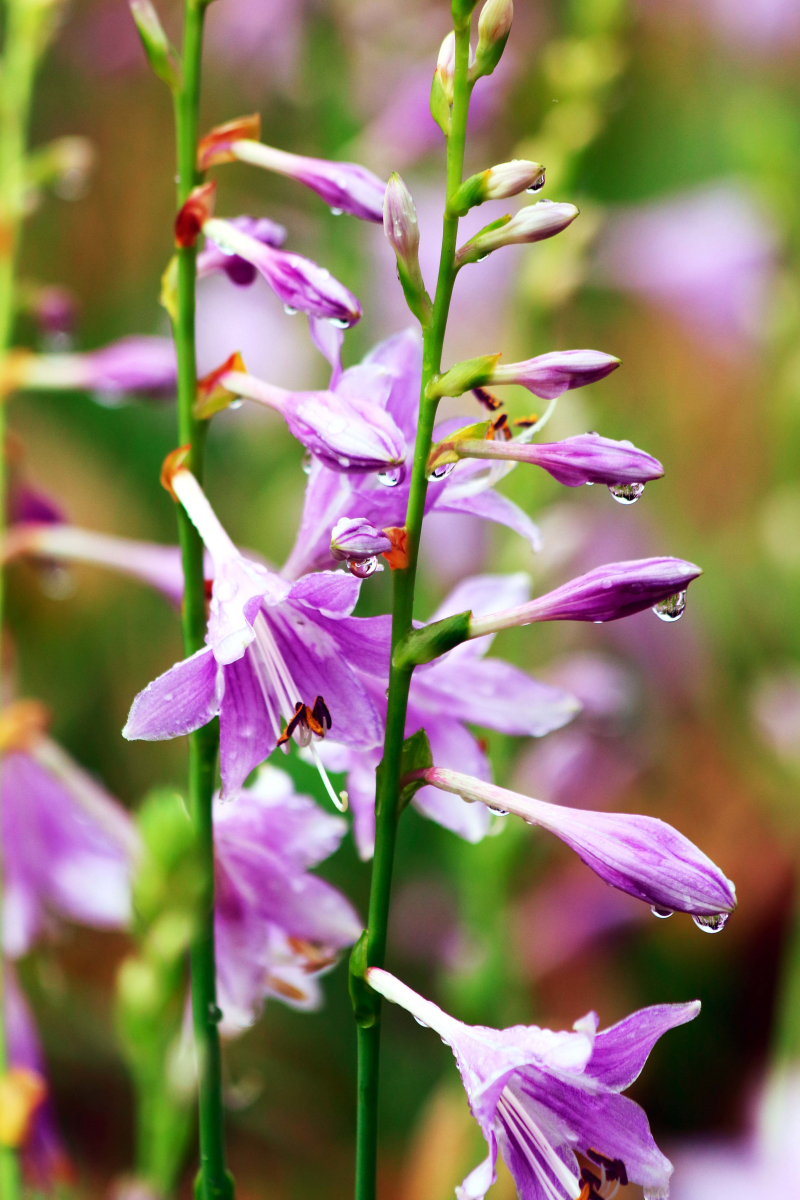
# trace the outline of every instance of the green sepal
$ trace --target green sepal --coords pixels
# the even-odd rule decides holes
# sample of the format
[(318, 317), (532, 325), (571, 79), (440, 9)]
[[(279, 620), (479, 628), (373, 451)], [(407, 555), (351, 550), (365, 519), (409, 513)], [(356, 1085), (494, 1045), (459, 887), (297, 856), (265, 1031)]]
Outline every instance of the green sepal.
[(483, 228), (463, 245), (458, 251), (457, 260), (459, 266), (478, 261), (483, 257), (480, 246), (480, 239), (485, 235), (500, 229), (509, 223), (512, 219), (511, 214), (506, 214)]
[(465, 441), (485, 441), (493, 422), (487, 421), (463, 427), (456, 431), (447, 438), (433, 446), (429, 454), (426, 466), (426, 470), (429, 475), (437, 468), (450, 463), (457, 463), (461, 456), (458, 451), (458, 443)]
[(466, 611), (411, 631), (397, 646), (392, 657), (392, 665), (398, 670), (406, 670), (429, 662), (465, 641), (469, 635), (471, 612)]
[(438, 71), (435, 71), (432, 81), (430, 99), (430, 109), (432, 117), (442, 131), (445, 137), (449, 137), (451, 125), (451, 107), (445, 89)]
[(376, 1024), (380, 1013), (381, 998), (366, 982), (365, 975), (369, 965), (368, 958), (368, 932), (365, 928), (351, 953), (349, 964), (349, 990), (356, 1024), (365, 1029)]
[(432, 317), (432, 303), (423, 282), (418, 263), (415, 259), (416, 271), (416, 278), (409, 273), (398, 258), (397, 262), (398, 276), (410, 311), (417, 319), (422, 327), (426, 328), (430, 325)]
[(428, 383), (425, 394), (428, 399), (447, 397), (456, 397), (490, 382), (495, 367), (501, 355), (497, 353), (478, 357), (456, 364), (442, 375), (436, 376)]
[(454, 216), (463, 217), (472, 208), (484, 202), (486, 194), (486, 190), (490, 169), (487, 169), (470, 177), (462, 183), (447, 205), (448, 213)]
[(398, 802), (398, 814), (404, 810), (413, 798), (417, 791), (425, 785), (425, 779), (413, 779), (403, 784), (404, 779), (411, 773), (430, 769), (434, 764), (429, 739), (423, 727), (404, 740), (402, 748), (400, 770), (400, 788)]
[(178, 54), (166, 35), (154, 6), (147, 0), (131, 0), (130, 8), (148, 60), (155, 74), (175, 93), (182, 87), (182, 73)]
[(470, 71), (470, 83), (480, 78), (491, 74), (497, 66), (501, 58), (510, 33), (504, 34), (506, 35), (487, 45), (479, 42), (474, 63)]

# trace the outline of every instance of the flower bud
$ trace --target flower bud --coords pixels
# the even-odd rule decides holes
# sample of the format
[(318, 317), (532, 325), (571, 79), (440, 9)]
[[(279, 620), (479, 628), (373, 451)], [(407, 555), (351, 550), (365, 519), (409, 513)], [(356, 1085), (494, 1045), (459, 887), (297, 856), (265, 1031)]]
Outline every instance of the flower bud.
[(539, 397), (548, 400), (555, 399), (566, 391), (601, 380), (620, 366), (620, 360), (614, 356), (591, 350), (569, 350), (549, 352), (519, 363), (496, 364), (485, 382), (489, 386), (508, 384), (520, 384)]
[(439, 80), (448, 105), (452, 105), (454, 97), (455, 52), (455, 33), (451, 31), (442, 42), (438, 57), (435, 75)]
[(465, 264), (480, 261), (490, 253), (506, 245), (538, 242), (556, 235), (570, 225), (579, 214), (579, 210), (572, 204), (543, 200), (518, 211), (513, 217), (508, 215), (487, 226), (460, 248), (456, 256), (456, 264), (459, 268)]
[(179, 57), (166, 35), (156, 11), (150, 0), (130, 0), (130, 10), (137, 27), (147, 58), (155, 74), (175, 92), (181, 84), (181, 71)]
[(462, 184), (448, 205), (449, 212), (460, 217), (465, 215), (469, 209), (488, 200), (503, 199), (516, 195), (523, 191), (536, 192), (544, 186), (545, 172), (541, 164), (524, 160), (513, 160), (472, 176)]
[(426, 324), (430, 316), (431, 306), (424, 284), (418, 259), (419, 231), (415, 206), (411, 195), (399, 174), (393, 173), (387, 185), (384, 198), (383, 216), (384, 232), (397, 257), (398, 273), (409, 307), (422, 324)]
[(474, 70), (473, 74), (475, 78), (492, 73), (500, 60), (508, 38), (513, 18), (513, 0), (486, 0), (479, 18), (479, 39)]
[(380, 569), (377, 563), (377, 556), (392, 552), (392, 543), (385, 533), (376, 529), (364, 518), (341, 518), (333, 529), (331, 537), (330, 549), (331, 557), (338, 561), (344, 561), (351, 573), (359, 577), (367, 577)]

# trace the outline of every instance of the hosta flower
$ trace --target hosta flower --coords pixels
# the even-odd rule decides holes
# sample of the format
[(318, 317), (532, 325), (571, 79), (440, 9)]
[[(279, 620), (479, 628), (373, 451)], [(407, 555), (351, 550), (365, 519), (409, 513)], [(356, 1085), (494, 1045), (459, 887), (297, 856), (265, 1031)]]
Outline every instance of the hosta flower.
[(498, 386), (504, 384), (520, 384), (539, 397), (550, 400), (559, 396), (568, 390), (584, 386), (603, 379), (621, 365), (618, 358), (602, 352), (590, 350), (569, 350), (550, 352), (519, 363), (496, 364), (485, 382), (487, 386)]
[(2, 942), (5, 954), (15, 958), (24, 954), (50, 928), (53, 916), (103, 928), (124, 928), (130, 916), (130, 876), (138, 850), (138, 837), (125, 811), (45, 733), (47, 714), (35, 701), (19, 701), (0, 712), (0, 826), (4, 891), (2, 915)]
[[(201, 278), (220, 270), (224, 271), (233, 283), (242, 287), (251, 285), (256, 279), (258, 272), (256, 266), (250, 261), (238, 255), (223, 252), (213, 241), (209, 240), (202, 251), (197, 256), (197, 277)], [(229, 223), (237, 229), (265, 245), (280, 249), (288, 236), (285, 228), (268, 218), (254, 218), (246, 215), (231, 219)]]
[(115, 399), (134, 393), (157, 398), (173, 395), (177, 370), (174, 346), (171, 338), (130, 336), (94, 351), (79, 353), (35, 354), (25, 351), (14, 352), (9, 357), (3, 370), (5, 387), (16, 389), (45, 391), (82, 390), (92, 392), (100, 399)]
[[(479, 642), (464, 643), (427, 666), (417, 669), (412, 676), (405, 730), (406, 737), (424, 727), (436, 763), (470, 771), (483, 780), (491, 778), (488, 756), (467, 726), (471, 724), (490, 728), (515, 736), (541, 736), (568, 723), (581, 707), (568, 693), (539, 682), (511, 664), (495, 658), (485, 657), (492, 640), (489, 636)], [(346, 751), (326, 746), (325, 760), (332, 769), (348, 771), (347, 790), (354, 817), (355, 835), (362, 858), (372, 856), (375, 825), (375, 770), (382, 755), (380, 747), (367, 751)], [(452, 591), (431, 619), (439, 620), (471, 606), (473, 612), (487, 612), (528, 595), (529, 581), (526, 575), (499, 576), (487, 575), (465, 580)], [(412, 803), (422, 814), (472, 842), (478, 842), (488, 831), (492, 817), (482, 804), (470, 804), (435, 787), (424, 787), (417, 792)], [(376, 705), (385, 711), (385, 678), (367, 682), (374, 695)]]
[(363, 365), (346, 370), (331, 389), (323, 391), (293, 392), (273, 385), (239, 369), (228, 370), (219, 375), (218, 384), (231, 396), (244, 397), (276, 410), (284, 419), (292, 435), (313, 455), (333, 471), (349, 473), (383, 472), (402, 466), (406, 456), (406, 444), (402, 433), (384, 407), (391, 388), (391, 377), (380, 368)]
[[(382, 486), (375, 476), (352, 477), (336, 473), (315, 462), (309, 477), (301, 523), (295, 545), (282, 572), (288, 577), (295, 578), (307, 571), (331, 565), (330, 537), (333, 527), (342, 518), (362, 518), (378, 529), (404, 526), (408, 500), (410, 475), (401, 480), (395, 475), (396, 486)], [(481, 463), (464, 461), (449, 474), (429, 483), (426, 501), (426, 515), (436, 512), (461, 513), (476, 516), (508, 526), (537, 548), (539, 543), (537, 527), (519, 507), (491, 488), (496, 476)], [(385, 408), (403, 434), (407, 447), (414, 444), (418, 414), (422, 362), (420, 337), (416, 330), (409, 329), (379, 344), (365, 359), (361, 367), (380, 368), (387, 374), (390, 386)], [(501, 475), (508, 467), (504, 463), (498, 470)]]
[(662, 612), (667, 619), (675, 619), (683, 610), (683, 599), (688, 584), (702, 573), (700, 568), (684, 560), (667, 557), (659, 557), (603, 565), (521, 606), (483, 618), (478, 618), (470, 623), (470, 637), (479, 636), (505, 628), (540, 621), (565, 620), (600, 622), (616, 620), (647, 609), (668, 605)]
[(426, 782), (469, 801), (480, 801), (499, 812), (516, 814), (529, 823), (549, 830), (572, 848), (587, 865), (611, 885), (650, 904), (662, 916), (679, 910), (693, 915), (700, 927), (713, 933), (722, 928), (736, 905), (735, 887), (706, 855), (675, 829), (659, 819), (641, 815), (573, 809), (530, 798), (457, 771), (436, 766), (419, 774)]
[(385, 532), (376, 529), (367, 522), (359, 518), (342, 518), (332, 530), (330, 549), (331, 556), (338, 561), (346, 562), (349, 570), (357, 576), (367, 577), (380, 567), (376, 557), (392, 551), (393, 543)]
[(348, 827), (343, 819), (324, 812), (311, 798), (296, 794), (290, 777), (274, 767), (264, 766), (251, 786), (238, 791), (231, 803), (216, 798), (213, 811), (215, 856), (215, 926), (219, 1004), (223, 1012), (223, 1033), (231, 1034), (249, 1026), (256, 1019), (264, 999), (271, 995), (303, 1010), (317, 1008), (321, 999), (317, 978), (337, 961), (340, 951), (357, 940), (363, 923), (342, 893), (308, 871), (336, 851)]
[(220, 715), (220, 764), (225, 794), (240, 788), (250, 771), (270, 755), (284, 735), (282, 723), (298, 743), (310, 746), (330, 728), (341, 743), (366, 749), (378, 743), (382, 729), (374, 705), (352, 666), (357, 662), (363, 671), (385, 672), (388, 652), (381, 620), (351, 618), (361, 584), (347, 573), (324, 572), (305, 576), (292, 584), (259, 563), (245, 558), (230, 540), (192, 474), (180, 467), (166, 471), (167, 482), (199, 531), (214, 565), (206, 647), (160, 676), (135, 698), (123, 735), (130, 739), (162, 740), (188, 733)]
[[(653, 1140), (645, 1112), (636, 1103), (620, 1094), (637, 1079), (654, 1045), (665, 1032), (697, 1017), (700, 1001), (655, 1006), (637, 1011), (610, 1028), (598, 1031), (599, 1017), (591, 1012), (574, 1024), (573, 1031), (556, 1032), (534, 1026), (516, 1026), (501, 1030), (463, 1024), (383, 970), (370, 967), (365, 976), (370, 986), (384, 997), (406, 1008), (420, 1023), (433, 1029), (452, 1048), (472, 1112), (490, 1149), (487, 1158), (466, 1177), (457, 1191), (458, 1200), (482, 1200), (495, 1178), (498, 1153), (503, 1156), (523, 1200), (585, 1200), (613, 1195), (618, 1185), (633, 1183), (643, 1187), (646, 1200), (666, 1200), (672, 1167)], [(590, 1164), (581, 1168), (575, 1154), (580, 1153)]]
[(239, 257), (257, 269), (288, 310), (302, 311), (312, 316), (333, 321), (345, 327), (355, 324), (361, 318), (361, 307), (356, 297), (324, 268), (296, 253), (280, 250), (246, 231), (232, 221), (210, 218), (203, 223), (202, 232), (223, 252)]
[(459, 268), (469, 263), (478, 262), (487, 255), (498, 249), (508, 245), (536, 242), (550, 238), (567, 228), (579, 214), (579, 210), (572, 204), (541, 200), (536, 203), (522, 208), (507, 220), (503, 219), (488, 226), (459, 248), (456, 255), (456, 264)]

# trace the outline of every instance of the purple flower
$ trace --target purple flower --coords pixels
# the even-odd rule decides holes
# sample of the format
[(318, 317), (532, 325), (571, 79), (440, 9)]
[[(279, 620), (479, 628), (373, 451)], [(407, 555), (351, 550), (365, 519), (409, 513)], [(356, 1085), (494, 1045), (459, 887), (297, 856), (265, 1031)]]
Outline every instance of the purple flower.
[(12, 355), (6, 368), (11, 386), (31, 390), (86, 390), (97, 394), (98, 399), (110, 398), (114, 401), (126, 393), (139, 393), (157, 398), (172, 395), (176, 380), (176, 360), (172, 338), (129, 336), (94, 352), (36, 355), (22, 352)]
[(506, 384), (520, 384), (539, 397), (550, 400), (558, 397), (568, 390), (584, 386), (603, 379), (621, 365), (619, 359), (601, 352), (590, 350), (568, 350), (550, 352), (519, 363), (497, 364), (486, 381), (487, 386)]
[[(51, 1099), (47, 1096), (36, 1109), (21, 1148), (22, 1169), (25, 1182), (34, 1190), (48, 1192), (59, 1185), (72, 1182), (74, 1173), (57, 1129), (55, 1110)], [(7, 961), (3, 963), (3, 994), (5, 1025), (9, 1063), (12, 1069), (32, 1072), (46, 1083), (46, 1070), (44, 1057), (35, 1023), (11, 963)]]
[(666, 620), (677, 619), (683, 611), (685, 590), (690, 582), (701, 574), (701, 568), (683, 560), (667, 557), (659, 557), (603, 565), (519, 607), (484, 618), (478, 618), (470, 623), (470, 637), (538, 621), (570, 620), (600, 623), (619, 619), (654, 607)]
[[(295, 578), (307, 571), (331, 565), (330, 536), (333, 526), (343, 517), (362, 518), (379, 530), (404, 525), (408, 500), (409, 478), (394, 477), (397, 486), (384, 486), (373, 476), (343, 476), (328, 469), (321, 463), (315, 463), (309, 477), (300, 529), (293, 549), (283, 569), (284, 576)], [(434, 512), (461, 513), (504, 524), (522, 536), (538, 549), (538, 531), (528, 516), (517, 506), (490, 488), (496, 476), (481, 463), (465, 461), (457, 465), (450, 475), (429, 484), (426, 502), (426, 515)], [(418, 332), (409, 328), (377, 346), (357, 369), (380, 369), (389, 384), (385, 410), (403, 434), (407, 445), (413, 445), (416, 433), (421, 377), (421, 346)], [(501, 475), (508, 468), (504, 464), (498, 469)]]
[(486, 227), (458, 249), (456, 256), (456, 264), (459, 268), (469, 263), (478, 262), (487, 255), (502, 247), (517, 244), (528, 244), (547, 239), (559, 233), (569, 226), (579, 214), (579, 210), (572, 204), (541, 200), (536, 203), (522, 208), (502, 224), (496, 222)]
[[(646, 1200), (666, 1200), (672, 1167), (653, 1141), (645, 1111), (621, 1093), (638, 1077), (653, 1046), (665, 1032), (698, 1016), (700, 1002), (655, 1006), (635, 1012), (612, 1027), (598, 1032), (598, 1016), (591, 1012), (574, 1024), (573, 1032), (556, 1032), (534, 1026), (516, 1026), (501, 1030), (462, 1024), (383, 970), (371, 967), (365, 976), (370, 986), (388, 999), (405, 1007), (420, 1023), (433, 1029), (453, 1050), (469, 1103), (489, 1147), (488, 1157), (467, 1176), (456, 1192), (458, 1200), (481, 1200), (495, 1179), (498, 1152), (502, 1155), (513, 1176), (521, 1200), (570, 1200), (612, 1194), (606, 1188), (630, 1182), (643, 1186)], [(589, 1160), (589, 1167), (579, 1167), (576, 1151)]]
[(214, 800), (215, 885), (215, 925), (219, 1003), (223, 1013), (223, 1032), (230, 1035), (252, 1025), (266, 996), (272, 996), (306, 1010), (318, 1007), (321, 1000), (316, 978), (336, 963), (340, 951), (358, 938), (363, 924), (347, 899), (329, 884), (308, 871), (336, 850), (348, 827), (343, 819), (323, 812), (310, 797), (295, 794), (290, 776), (274, 767), (264, 766), (251, 786), (236, 793), (232, 801)]
[[(657, 459), (635, 447), (630, 441), (616, 441), (591, 432), (554, 443), (527, 443), (513, 439), (508, 441), (469, 439), (442, 443), (445, 448), (450, 447), (459, 458), (493, 459), (527, 463), (542, 467), (562, 485), (572, 487), (596, 483), (606, 484), (615, 493), (618, 488), (622, 498), (629, 501), (640, 497), (645, 483), (664, 476), (663, 466)], [(629, 485), (635, 485), (632, 492)]]
[(212, 560), (214, 572), (206, 647), (160, 676), (135, 698), (123, 734), (128, 739), (164, 740), (188, 733), (220, 715), (220, 769), (225, 795), (240, 788), (250, 771), (266, 759), (282, 739), (281, 718), (287, 723), (287, 734), (313, 749), (312, 736), (324, 736), (326, 723), (339, 741), (356, 748), (368, 748), (380, 741), (381, 727), (375, 707), (351, 664), (357, 662), (362, 671), (386, 672), (389, 645), (381, 618), (359, 619), (350, 617), (358, 596), (360, 582), (345, 573), (321, 572), (290, 583), (264, 566), (243, 557), (229, 539), (192, 474), (180, 468), (170, 478), (171, 487), (200, 532)]
[(230, 143), (230, 153), (237, 160), (288, 176), (315, 191), (336, 214), (347, 213), (364, 220), (379, 223), (383, 221), (383, 198), (386, 185), (373, 172), (355, 163), (329, 161), (285, 152), (252, 140), (243, 139)]
[[(435, 762), (469, 770), (485, 781), (491, 777), (488, 757), (467, 726), (479, 725), (517, 736), (541, 736), (568, 723), (579, 709), (579, 704), (566, 692), (539, 682), (516, 667), (499, 659), (485, 657), (493, 638), (488, 637), (478, 642), (464, 643), (413, 673), (405, 729), (406, 737), (424, 727), (429, 739)], [(354, 817), (356, 839), (361, 857), (371, 857), (374, 841), (375, 770), (382, 756), (380, 747), (370, 751), (342, 751), (325, 746), (325, 762), (331, 769), (348, 771), (347, 790)], [(484, 613), (524, 597), (530, 588), (527, 576), (520, 574), (508, 576), (487, 575), (465, 580), (453, 590), (431, 619), (439, 620), (468, 608)], [(468, 804), (433, 787), (423, 787), (411, 801), (422, 814), (472, 842), (480, 841), (490, 827), (490, 814), (482, 805)], [(385, 677), (368, 681), (376, 703), (385, 712)]]
[[(220, 270), (224, 271), (232, 282), (239, 286), (250, 286), (257, 278), (257, 268), (252, 262), (235, 254), (224, 253), (213, 241), (207, 241), (205, 248), (197, 255), (197, 277), (201, 278)], [(287, 233), (285, 228), (268, 218), (255, 218), (248, 216), (241, 216), (230, 220), (231, 225), (263, 244), (275, 248), (280, 248), (285, 242)]]
[(361, 307), (356, 297), (325, 269), (300, 255), (278, 249), (259, 240), (230, 221), (212, 218), (204, 222), (203, 231), (222, 251), (239, 257), (251, 264), (259, 271), (287, 309), (305, 312), (311, 316), (333, 321), (345, 328), (354, 324), (361, 318)]
[(291, 392), (272, 385), (245, 372), (233, 370), (220, 376), (218, 383), (233, 395), (247, 398), (279, 411), (294, 437), (331, 471), (349, 473), (385, 472), (403, 465), (406, 455), (406, 445), (403, 434), (385, 408), (391, 388), (391, 377), (379, 367), (360, 365), (343, 372), (331, 391)]
[(124, 928), (130, 916), (130, 874), (138, 849), (138, 837), (125, 811), (89, 775), (76, 766), (60, 747), (43, 735), (47, 715), (36, 702), (17, 702), (0, 713), (0, 746), (3, 750), (0, 777), (0, 830), (2, 834), (4, 891), (2, 941), (5, 953), (14, 958), (21, 956), (51, 927), (53, 916), (103, 928)]
[(392, 550), (392, 542), (383, 531), (377, 530), (367, 522), (359, 518), (342, 518), (333, 529), (331, 536), (330, 554), (335, 560), (346, 562), (349, 570), (358, 577), (366, 577), (381, 569), (376, 557)]
[(549, 830), (572, 848), (586, 864), (608, 883), (664, 912), (683, 911), (695, 916), (697, 924), (711, 933), (721, 929), (736, 906), (735, 888), (715, 864), (690, 841), (666, 823), (648, 816), (572, 809), (534, 799), (448, 769), (433, 767), (421, 775), (427, 782), (470, 801), (480, 801), (496, 810), (520, 816), (527, 822)]

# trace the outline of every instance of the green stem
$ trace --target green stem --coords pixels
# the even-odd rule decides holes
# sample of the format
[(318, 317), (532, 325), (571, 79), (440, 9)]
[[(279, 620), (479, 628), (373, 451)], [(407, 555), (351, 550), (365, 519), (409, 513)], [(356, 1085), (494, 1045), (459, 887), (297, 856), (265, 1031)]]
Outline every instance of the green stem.
[[(439, 372), (451, 298), (456, 276), (455, 258), (458, 218), (445, 213), (439, 273), (430, 326), (424, 330), (421, 397), (406, 519), (408, 567), (393, 573), (392, 652), (412, 627), (417, 560), (427, 489), (427, 465), (438, 401), (426, 399), (425, 392), (430, 379)], [(368, 914), (366, 957), (368, 966), (383, 966), (385, 955), (392, 875), (397, 829), (400, 768), (412, 667), (390, 667), (384, 752), (376, 789), (376, 836)], [(380, 1011), (377, 1003), (373, 1023), (358, 1028), (358, 1064), (356, 1200), (376, 1200), (377, 1111), (380, 1035)], [(469, 82), (469, 23), (456, 31), (456, 55), (451, 129), (447, 147), (447, 198), (448, 202), (462, 182), (467, 119), (471, 89)]]
[[(200, 1200), (218, 1200), (233, 1197), (233, 1183), (226, 1169), (224, 1131), (214, 936), (214, 868), (212, 806), (218, 746), (218, 724), (214, 721), (189, 737), (189, 801), (204, 870), (204, 892), (201, 902), (198, 931), (191, 948), (191, 982), (193, 1019), (198, 1068), (200, 1167), (197, 1189)], [(207, 423), (195, 420), (192, 410), (196, 397), (195, 315), (196, 249), (192, 247), (178, 249), (177, 317), (174, 328), (178, 365), (178, 423), (180, 444), (191, 444), (188, 467), (202, 483)], [(196, 164), (203, 28), (205, 5), (199, 0), (186, 0), (182, 59), (183, 83), (175, 98), (179, 208), (200, 179)], [(185, 582), (182, 622), (185, 654), (189, 657), (203, 647), (206, 624), (206, 607), (202, 540), (180, 505), (177, 512)]]
[[(12, 335), (16, 300), (16, 270), (20, 229), (24, 208), (26, 150), (35, 72), (47, 42), (48, 23), (51, 15), (44, 6), (17, 0), (7, 0), (5, 7), (5, 34), (0, 75), (0, 359), (8, 352)], [(19, 1200), (21, 1185), (18, 1157), (13, 1149), (0, 1146), (0, 1196), (5, 1200)], [(6, 525), (6, 472), (5, 449), (6, 428), (5, 397), (0, 397), (0, 534)], [(8, 1051), (5, 1027), (3, 960), (0, 953), (0, 1076), (9, 1068)], [(4, 577), (0, 570), (0, 630), (2, 626), (4, 600)], [(2, 879), (0, 875), (0, 924), (2, 919)]]

